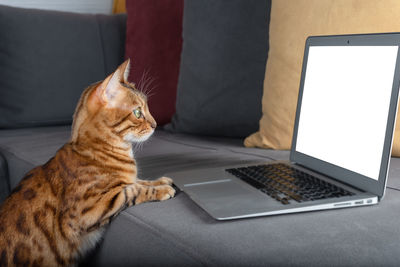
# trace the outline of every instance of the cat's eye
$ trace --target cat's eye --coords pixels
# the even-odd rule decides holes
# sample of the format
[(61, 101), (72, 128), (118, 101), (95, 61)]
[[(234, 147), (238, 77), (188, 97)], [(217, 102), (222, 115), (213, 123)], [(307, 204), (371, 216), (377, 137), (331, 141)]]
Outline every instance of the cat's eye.
[(141, 112), (140, 108), (136, 108), (138, 109), (133, 110), (133, 112), (136, 118), (140, 118), (142, 116), (142, 112)]

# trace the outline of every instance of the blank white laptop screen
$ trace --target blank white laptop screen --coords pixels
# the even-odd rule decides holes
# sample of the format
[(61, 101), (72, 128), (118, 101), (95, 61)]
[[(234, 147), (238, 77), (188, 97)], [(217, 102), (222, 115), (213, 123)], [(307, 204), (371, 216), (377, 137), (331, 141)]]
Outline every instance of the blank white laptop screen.
[(395, 68), (398, 46), (311, 46), (309, 49), (299, 121), (296, 145), (296, 151), (363, 175), (373, 179), (378, 180), (382, 155)]

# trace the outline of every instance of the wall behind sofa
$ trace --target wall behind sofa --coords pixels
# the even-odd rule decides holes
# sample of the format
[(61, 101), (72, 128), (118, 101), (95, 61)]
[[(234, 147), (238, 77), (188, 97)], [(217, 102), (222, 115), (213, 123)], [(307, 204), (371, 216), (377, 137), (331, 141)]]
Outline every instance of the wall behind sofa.
[(17, 7), (42, 9), (64, 11), (71, 12), (86, 13), (107, 14), (111, 14), (113, 5), (113, 0), (50, 0), (0, 0), (0, 4), (5, 5)]

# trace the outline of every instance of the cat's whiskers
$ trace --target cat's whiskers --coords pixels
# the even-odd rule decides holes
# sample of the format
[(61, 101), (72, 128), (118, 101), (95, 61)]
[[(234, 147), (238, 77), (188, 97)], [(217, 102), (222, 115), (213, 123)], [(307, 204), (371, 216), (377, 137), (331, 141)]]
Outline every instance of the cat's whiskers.
[(136, 142), (134, 143), (133, 144), (133, 149), (134, 153), (141, 151), (143, 147), (144, 142)]
[(148, 83), (144, 89), (144, 94), (148, 97), (146, 98), (150, 98), (150, 97), (155, 94), (151, 93), (154, 92), (152, 91), (158, 87), (158, 84), (155, 84), (156, 78), (152, 78)]
[(137, 84), (138, 89), (139, 91), (142, 86), (143, 82), (143, 81), (148, 74), (149, 71), (147, 70), (148, 69), (144, 70), (140, 79), (138, 83)]
[(158, 87), (158, 85), (153, 83), (157, 80), (155, 79), (157, 78), (149, 76), (149, 71), (147, 70), (146, 69), (143, 73), (141, 78), (138, 84), (137, 85), (138, 88), (137, 89), (147, 96), (149, 99), (153, 94), (150, 93), (154, 90), (154, 89)]

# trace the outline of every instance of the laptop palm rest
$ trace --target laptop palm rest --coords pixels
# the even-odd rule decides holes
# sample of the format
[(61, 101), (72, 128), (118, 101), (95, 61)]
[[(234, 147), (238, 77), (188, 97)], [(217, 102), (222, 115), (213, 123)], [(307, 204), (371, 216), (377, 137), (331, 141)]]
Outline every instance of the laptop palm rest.
[(268, 198), (266, 195), (253, 188), (235, 180), (227, 179), (210, 179), (212, 180), (202, 183), (185, 184), (182, 189), (198, 204), (215, 218), (221, 218), (233, 216), (264, 212), (281, 206), (280, 203)]

